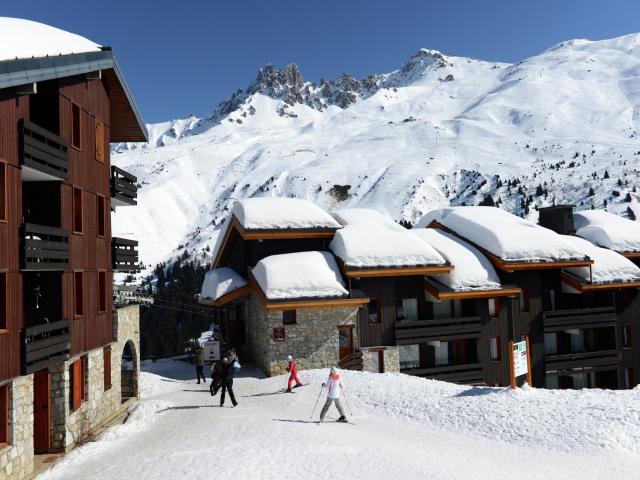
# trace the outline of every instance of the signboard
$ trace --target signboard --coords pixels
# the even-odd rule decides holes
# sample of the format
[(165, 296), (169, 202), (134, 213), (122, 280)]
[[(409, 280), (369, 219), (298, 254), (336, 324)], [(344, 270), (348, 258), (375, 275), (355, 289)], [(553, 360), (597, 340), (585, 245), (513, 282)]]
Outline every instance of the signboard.
[(273, 340), (276, 341), (284, 341), (285, 339), (285, 328), (283, 327), (277, 327), (273, 328)]
[(513, 344), (513, 354), (514, 376), (517, 377), (524, 375), (528, 373), (528, 362), (527, 341), (522, 341)]
[(220, 358), (220, 342), (213, 340), (208, 340), (202, 345), (204, 352), (204, 358), (205, 362), (209, 362), (218, 361)]
[(529, 351), (529, 338), (525, 336), (525, 340), (518, 342), (511, 341), (509, 344), (511, 348), (510, 366), (511, 380), (511, 384), (512, 388), (516, 388), (517, 384), (516, 380), (518, 376), (526, 375), (526, 380), (529, 385), (532, 385), (532, 380)]

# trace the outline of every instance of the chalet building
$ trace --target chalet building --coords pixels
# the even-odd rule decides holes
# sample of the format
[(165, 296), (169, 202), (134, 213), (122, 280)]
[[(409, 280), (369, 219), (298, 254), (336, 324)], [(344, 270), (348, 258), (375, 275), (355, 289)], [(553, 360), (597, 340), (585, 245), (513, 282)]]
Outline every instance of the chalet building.
[(90, 437), (93, 431), (120, 411), (124, 396), (137, 397), (139, 318), (136, 306), (115, 310), (112, 305), (113, 273), (133, 271), (137, 262), (136, 242), (112, 237), (110, 215), (116, 206), (136, 205), (136, 178), (110, 164), (110, 142), (147, 141), (146, 131), (110, 47), (102, 47), (82, 37), (41, 24), (20, 19), (0, 18), (0, 189), (0, 478), (28, 478), (33, 470), (34, 454), (65, 451)]
[(353, 208), (328, 213), (306, 200), (282, 198), (256, 198), (236, 201), (214, 248), (214, 260), (203, 285), (199, 303), (213, 306), (214, 318), (226, 331), (228, 341), (271, 376), (285, 371), (287, 354), (294, 355), (303, 369), (334, 365), (376, 372), (395, 371), (436, 379), (469, 384), (504, 385), (510, 384), (509, 341), (529, 341), (533, 386), (546, 388), (631, 388), (639, 383), (640, 339), (640, 268), (631, 261), (640, 258), (640, 225), (606, 212), (574, 212), (572, 207), (551, 207), (540, 211), (540, 226), (494, 207), (458, 207), (436, 210), (424, 216), (412, 230), (406, 230), (375, 210)]

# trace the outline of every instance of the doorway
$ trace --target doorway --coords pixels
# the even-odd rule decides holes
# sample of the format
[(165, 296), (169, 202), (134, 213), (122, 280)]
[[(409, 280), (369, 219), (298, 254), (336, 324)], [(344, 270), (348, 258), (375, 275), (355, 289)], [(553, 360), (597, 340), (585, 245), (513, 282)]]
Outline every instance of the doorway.
[(384, 349), (378, 349), (376, 350), (370, 350), (371, 357), (372, 361), (372, 373), (384, 373)]
[(135, 346), (131, 340), (128, 340), (123, 349), (121, 360), (121, 402), (124, 402), (130, 398), (137, 398), (138, 394), (137, 361), (137, 356), (135, 350)]
[(34, 453), (43, 453), (49, 451), (51, 447), (50, 439), (51, 415), (51, 374), (46, 370), (41, 370), (34, 373)]
[(347, 356), (353, 354), (353, 326), (338, 326), (339, 338), (339, 360), (341, 360)]

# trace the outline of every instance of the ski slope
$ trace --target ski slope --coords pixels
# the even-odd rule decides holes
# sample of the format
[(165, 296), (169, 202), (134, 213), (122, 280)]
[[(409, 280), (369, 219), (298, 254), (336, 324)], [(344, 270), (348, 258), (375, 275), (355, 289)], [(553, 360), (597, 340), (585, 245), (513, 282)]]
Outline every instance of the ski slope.
[(640, 177), (640, 33), (599, 41), (575, 40), (564, 42), (513, 65), (448, 55), (421, 48), (392, 72), (356, 79), (346, 74), (332, 81), (306, 81), (293, 63), (280, 70), (270, 65), (259, 70), (256, 80), (234, 93), (205, 118), (190, 117), (149, 126), (150, 144), (118, 144), (113, 147), (112, 162), (139, 177), (139, 207), (119, 209), (113, 217), (113, 234), (138, 238), (141, 261), (150, 267), (186, 252), (207, 262), (206, 247), (214, 244), (220, 225), (235, 200), (260, 196), (305, 198), (328, 210), (359, 206), (376, 209), (398, 221), (413, 222), (432, 209), (455, 205), (476, 205), (489, 195), (508, 211), (536, 220), (535, 206), (575, 203), (579, 209), (602, 208), (626, 216), (629, 208), (640, 216), (638, 184)]
[[(308, 419), (327, 371), (301, 371), (301, 380), (309, 384), (290, 394), (282, 393), (286, 377), (260, 378), (254, 370), (245, 369), (234, 385), (239, 407), (219, 408), (219, 398), (212, 399), (207, 388), (195, 383), (192, 366), (170, 359), (151, 364), (141, 375), (142, 400), (136, 404), (128, 421), (105, 432), (98, 440), (75, 449), (36, 480), (113, 479), (132, 478), (139, 480), (227, 478), (242, 479), (342, 479), (347, 478), (392, 479), (495, 479), (500, 472), (518, 472), (522, 479), (634, 479), (640, 470), (640, 389), (621, 391), (590, 390), (574, 391), (467, 387), (402, 375), (342, 372), (353, 414), (347, 416), (353, 424), (326, 422), (320, 425)], [(337, 411), (330, 410), (327, 419), (336, 419)]]

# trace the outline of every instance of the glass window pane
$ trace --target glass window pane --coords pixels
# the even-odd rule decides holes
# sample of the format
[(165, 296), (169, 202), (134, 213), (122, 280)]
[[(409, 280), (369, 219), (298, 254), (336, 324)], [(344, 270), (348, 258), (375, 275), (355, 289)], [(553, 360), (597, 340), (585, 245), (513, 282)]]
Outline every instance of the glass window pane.
[(419, 345), (402, 345), (399, 347), (400, 363), (400, 369), (411, 369), (420, 367), (420, 352)]
[(404, 315), (405, 320), (412, 321), (418, 321), (418, 304), (416, 298), (408, 298), (406, 299), (402, 299), (402, 303)]

